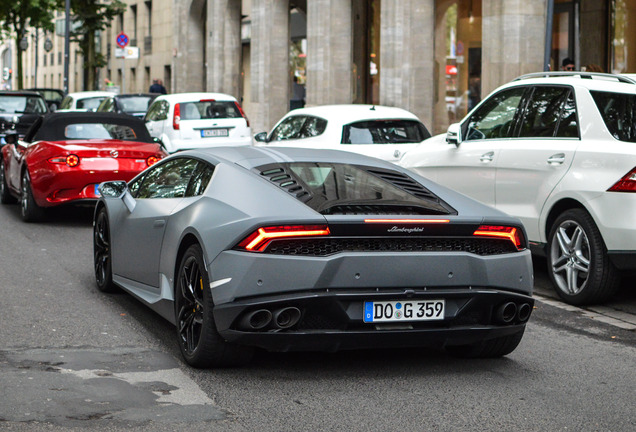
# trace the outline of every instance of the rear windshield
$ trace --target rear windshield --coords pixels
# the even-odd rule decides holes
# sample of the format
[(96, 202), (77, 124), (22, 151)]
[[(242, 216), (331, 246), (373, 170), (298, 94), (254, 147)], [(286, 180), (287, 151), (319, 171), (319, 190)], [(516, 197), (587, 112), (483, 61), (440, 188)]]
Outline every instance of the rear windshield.
[(592, 96), (599, 110), (607, 128), (614, 138), (621, 141), (636, 142), (636, 94), (631, 94), (613, 93), (609, 92), (591, 91)]
[(422, 185), (403, 173), (390, 170), (336, 163), (302, 162), (274, 164), (257, 168), (262, 176), (281, 187), (316, 211), (322, 214), (444, 214), (454, 213), (453, 209)]
[(46, 104), (43, 98), (38, 96), (12, 95), (0, 95), (0, 113), (21, 114), (23, 113), (28, 114), (42, 114), (47, 112)]
[(238, 118), (242, 117), (241, 113), (236, 104), (232, 101), (199, 101), (197, 102), (192, 102), (180, 103), (180, 120), (187, 120), (212, 119)]
[(146, 112), (149, 106), (154, 99), (154, 97), (148, 96), (137, 96), (133, 97), (119, 98), (119, 103), (121, 106), (123, 112), (129, 113)]
[(100, 123), (80, 123), (78, 124), (70, 124), (65, 127), (63, 140), (88, 139), (107, 139), (130, 140), (136, 140), (137, 136), (136, 132), (131, 127), (124, 125)]
[(79, 99), (77, 102), (77, 109), (96, 110), (101, 103), (107, 97), (92, 97), (94, 98), (89, 98)]
[(344, 126), (343, 131), (342, 144), (388, 144), (411, 143), (418, 143), (431, 136), (427, 129), (421, 122), (413, 120), (372, 120), (352, 123)]

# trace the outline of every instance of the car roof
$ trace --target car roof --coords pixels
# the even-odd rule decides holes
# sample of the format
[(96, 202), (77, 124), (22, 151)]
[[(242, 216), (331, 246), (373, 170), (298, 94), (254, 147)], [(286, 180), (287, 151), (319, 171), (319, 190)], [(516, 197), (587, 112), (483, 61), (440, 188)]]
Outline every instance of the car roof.
[(43, 96), (39, 93), (35, 91), (25, 90), (15, 90), (17, 91), (10, 90), (6, 90), (4, 91), (0, 91), (0, 95), (5, 96), (32, 96), (41, 97)]
[[(145, 126), (143, 120), (129, 115), (109, 112), (81, 112), (72, 111), (68, 112), (56, 112), (50, 113), (42, 117), (41, 124), (38, 128), (38, 139), (49, 141), (59, 140), (59, 136), (63, 136), (63, 130), (68, 124), (89, 123), (106, 123), (130, 126), (139, 135), (140, 141), (147, 142), (151, 142), (152, 140)], [(24, 140), (29, 140), (36, 131), (30, 129)]]
[(284, 147), (271, 148), (256, 146), (226, 146), (222, 147), (212, 147), (180, 152), (175, 155), (189, 155), (206, 159), (210, 161), (221, 160), (239, 165), (249, 169), (271, 163), (300, 162), (335, 162), (378, 167), (398, 171), (403, 170), (394, 164), (375, 158), (356, 153), (338, 150), (304, 148)]
[(199, 101), (201, 100), (212, 99), (220, 101), (237, 101), (237, 99), (230, 95), (221, 93), (203, 92), (191, 92), (189, 93), (179, 93), (164, 95), (159, 96), (156, 100), (165, 100), (172, 103), (189, 102)]
[(115, 94), (111, 96), (116, 99), (121, 99), (139, 97), (150, 97), (152, 98), (157, 97), (161, 94), (159, 93), (129, 93), (125, 94)]
[(357, 104), (337, 104), (335, 105), (323, 105), (296, 109), (287, 113), (284, 118), (294, 115), (310, 115), (328, 119), (344, 124), (350, 123), (356, 121), (382, 119), (410, 119), (419, 121), (419, 118), (414, 114), (401, 108), (377, 105)]
[(582, 72), (571, 72), (561, 71), (559, 72), (542, 72), (523, 75), (501, 87), (529, 84), (536, 85), (547, 84), (572, 85), (585, 88), (595, 91), (610, 91), (624, 93), (636, 93), (636, 77), (623, 74), (619, 75), (615, 74)]
[(116, 94), (112, 92), (102, 91), (83, 91), (81, 92), (76, 92), (70, 93), (66, 96), (69, 96), (75, 99), (91, 98), (96, 97), (107, 97), (116, 95)]

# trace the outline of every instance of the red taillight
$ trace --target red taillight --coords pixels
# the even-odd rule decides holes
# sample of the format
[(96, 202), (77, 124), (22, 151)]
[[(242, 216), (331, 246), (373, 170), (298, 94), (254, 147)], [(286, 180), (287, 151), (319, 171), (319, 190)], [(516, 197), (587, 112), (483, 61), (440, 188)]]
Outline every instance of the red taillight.
[(636, 192), (636, 167), (633, 169), (623, 177), (610, 188), (607, 190), (614, 192)]
[(294, 226), (284, 226), (262, 227), (255, 231), (238, 244), (238, 247), (253, 252), (262, 252), (273, 239), (285, 239), (299, 237), (306, 237), (325, 236), (331, 234), (327, 225), (296, 225)]
[(236, 107), (239, 111), (242, 116), (246, 121), (246, 124), (248, 128), (250, 125), (249, 120), (246, 115), (239, 103), (235, 101), (234, 103)]
[(155, 156), (151, 156), (146, 159), (146, 161), (148, 166), (151, 166), (158, 162), (160, 159), (159, 157)]
[(519, 250), (523, 250), (524, 248), (521, 231), (517, 227), (503, 226), (498, 226), (482, 225), (472, 234), (475, 236), (482, 236), (489, 237), (502, 238), (510, 240), (515, 246)]
[(180, 128), (180, 105), (181, 104), (177, 103), (174, 108), (173, 119), (173, 129), (175, 130), (179, 130)]
[(74, 154), (72, 154), (65, 157), (63, 156), (59, 157), (51, 158), (48, 160), (50, 163), (63, 164), (65, 164), (64, 163), (70, 167), (75, 167), (79, 165), (80, 161), (80, 157)]

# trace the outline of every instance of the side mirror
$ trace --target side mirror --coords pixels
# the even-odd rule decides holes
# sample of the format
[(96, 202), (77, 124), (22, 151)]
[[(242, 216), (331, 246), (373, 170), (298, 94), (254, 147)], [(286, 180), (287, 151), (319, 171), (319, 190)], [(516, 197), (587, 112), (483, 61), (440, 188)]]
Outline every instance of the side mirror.
[(131, 214), (137, 204), (135, 200), (130, 193), (128, 189), (126, 181), (108, 181), (100, 184), (98, 188), (101, 195), (106, 198), (121, 198), (123, 202), (126, 207)]
[(448, 127), (446, 139), (447, 143), (452, 144), (458, 147), (462, 141), (461, 132), (461, 127), (459, 123), (454, 123)]
[(18, 142), (18, 134), (15, 132), (9, 132), (5, 135), (4, 139), (7, 144), (17, 144)]
[(267, 133), (265, 132), (261, 132), (254, 135), (254, 140), (258, 142), (267, 142)]

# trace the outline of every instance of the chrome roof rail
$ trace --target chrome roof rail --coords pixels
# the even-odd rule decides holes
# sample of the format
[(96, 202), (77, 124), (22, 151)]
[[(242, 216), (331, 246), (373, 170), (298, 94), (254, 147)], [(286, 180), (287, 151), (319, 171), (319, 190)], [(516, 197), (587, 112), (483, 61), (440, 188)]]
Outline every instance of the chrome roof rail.
[(622, 75), (606, 73), (587, 72), (579, 71), (547, 71), (543, 72), (538, 72), (525, 74), (514, 79), (514, 81), (533, 78), (564, 77), (578, 77), (582, 79), (592, 79), (595, 77), (615, 80), (619, 82), (631, 84), (636, 84), (636, 80)]

